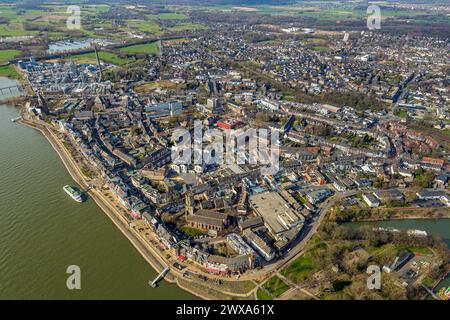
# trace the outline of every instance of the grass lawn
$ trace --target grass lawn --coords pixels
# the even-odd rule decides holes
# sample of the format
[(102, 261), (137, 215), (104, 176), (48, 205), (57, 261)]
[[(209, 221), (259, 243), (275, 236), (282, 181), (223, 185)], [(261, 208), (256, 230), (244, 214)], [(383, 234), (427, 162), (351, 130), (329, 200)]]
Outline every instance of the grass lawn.
[(19, 78), (19, 74), (18, 73), (15, 69), (13, 65), (9, 65), (5, 66), (1, 66), (0, 69), (0, 76), (15, 78)]
[(399, 251), (406, 250), (412, 253), (433, 254), (432, 250), (431, 249), (427, 247), (413, 246), (398, 246), (398, 249)]
[(202, 231), (198, 229), (189, 227), (187, 226), (182, 226), (181, 229), (182, 232), (186, 235), (190, 237), (194, 237), (203, 235), (206, 234)]
[(272, 297), (264, 290), (259, 288), (257, 291), (256, 296), (257, 294), (257, 299), (260, 300), (272, 300)]
[[(118, 56), (117, 54), (108, 52), (99, 52), (99, 55), (100, 59), (106, 62), (111, 63), (117, 65), (122, 65), (126, 64), (130, 62), (130, 60), (124, 59)], [(95, 53), (84, 53), (86, 54), (73, 55), (71, 58), (76, 61), (80, 63), (96, 63), (96, 58)]]
[(311, 46), (310, 48), (315, 51), (326, 52), (331, 50), (330, 48), (325, 46), (319, 45), (313, 45), (315, 46)]
[(386, 208), (401, 208), (412, 207), (412, 205), (413, 204), (402, 201), (393, 201), (386, 204)]
[(137, 20), (129, 20), (128, 22), (128, 26), (132, 29), (136, 29), (142, 32), (147, 32), (156, 34), (160, 32), (160, 28), (158, 24), (153, 22)]
[(157, 41), (152, 43), (144, 44), (134, 45), (121, 48), (120, 50), (124, 52), (131, 53), (143, 53), (155, 55), (156, 54), (160, 51), (160, 43)]
[(281, 295), (289, 289), (289, 287), (286, 283), (276, 276), (272, 276), (263, 286), (272, 296), (277, 297)]
[(0, 64), (8, 62), (9, 60), (18, 56), (21, 54), (21, 51), (17, 50), (0, 50)]
[(306, 44), (317, 45), (322, 44), (326, 44), (327, 41), (323, 39), (319, 38), (306, 38), (305, 41)]
[(314, 269), (313, 264), (313, 260), (310, 254), (307, 252), (298, 258), (294, 260), (292, 264), (281, 272), (285, 276), (294, 282), (298, 282), (307, 278)]
[(255, 288), (257, 286), (251, 281), (246, 280), (237, 282), (235, 281), (231, 281), (223, 280), (221, 286), (225, 291), (229, 291), (238, 293), (242, 294), (246, 294)]
[(408, 114), (409, 113), (405, 110), (401, 109), (399, 111), (398, 109), (395, 113), (395, 115), (402, 118), (406, 118)]

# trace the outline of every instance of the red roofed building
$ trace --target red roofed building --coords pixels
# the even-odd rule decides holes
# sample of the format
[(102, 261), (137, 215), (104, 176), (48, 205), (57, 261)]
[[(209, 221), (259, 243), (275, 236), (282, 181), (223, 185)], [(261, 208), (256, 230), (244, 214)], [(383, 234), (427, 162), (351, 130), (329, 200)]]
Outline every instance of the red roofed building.
[(240, 122), (236, 120), (232, 119), (228, 119), (228, 120), (219, 121), (217, 122), (217, 126), (223, 129), (227, 130), (234, 129)]
[(429, 157), (424, 157), (422, 160), (423, 163), (435, 165), (442, 167), (444, 164), (444, 160), (442, 159), (433, 158)]

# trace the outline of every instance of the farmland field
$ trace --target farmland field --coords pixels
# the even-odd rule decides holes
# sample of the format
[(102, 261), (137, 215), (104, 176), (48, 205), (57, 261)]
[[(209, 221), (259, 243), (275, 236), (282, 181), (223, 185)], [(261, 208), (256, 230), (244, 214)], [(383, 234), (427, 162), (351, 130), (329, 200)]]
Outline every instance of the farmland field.
[(8, 62), (8, 60), (12, 59), (20, 55), (21, 53), (21, 51), (17, 50), (0, 50), (0, 64), (4, 64), (4, 63)]
[(130, 53), (138, 53), (153, 54), (157, 54), (160, 50), (160, 42), (156, 41), (158, 42), (151, 42), (153, 43), (134, 45), (126, 47), (120, 49), (120, 51)]
[(161, 14), (157, 14), (145, 15), (151, 20), (187, 20), (189, 17), (187, 15), (179, 13), (159, 13)]
[(139, 31), (143, 32), (147, 32), (157, 34), (160, 32), (160, 28), (158, 24), (153, 22), (136, 20), (129, 20), (128, 22), (128, 26), (132, 29), (136, 29)]
[[(110, 63), (117, 65), (122, 65), (126, 64), (130, 62), (129, 60), (121, 58), (117, 54), (108, 52), (99, 52), (99, 58), (104, 61)], [(76, 61), (80, 63), (96, 63), (96, 58), (95, 53), (88, 53), (84, 54), (74, 55), (71, 58)]]

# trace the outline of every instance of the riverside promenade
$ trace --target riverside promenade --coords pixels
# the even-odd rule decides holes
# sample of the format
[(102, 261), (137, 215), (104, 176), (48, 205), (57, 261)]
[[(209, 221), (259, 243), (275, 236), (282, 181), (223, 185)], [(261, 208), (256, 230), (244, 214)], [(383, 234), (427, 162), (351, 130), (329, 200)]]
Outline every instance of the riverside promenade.
[[(40, 132), (48, 141), (58, 155), (74, 181), (87, 193), (114, 224), (131, 243), (141, 255), (157, 273), (161, 273), (167, 266), (171, 271), (166, 274), (164, 278), (168, 283), (175, 284), (182, 289), (202, 299), (207, 300), (220, 299), (224, 296), (213, 295), (206, 287), (199, 286), (200, 282), (194, 286), (189, 285), (193, 280), (183, 278), (183, 273), (172, 265), (174, 263), (164, 257), (162, 252), (152, 246), (149, 240), (144, 238), (120, 211), (110, 199), (95, 185), (93, 180), (86, 177), (64, 145), (53, 131), (50, 125), (22, 119), (17, 123), (28, 126)], [(229, 296), (235, 296), (248, 297), (248, 294), (237, 294), (233, 292), (224, 291), (223, 294)]]

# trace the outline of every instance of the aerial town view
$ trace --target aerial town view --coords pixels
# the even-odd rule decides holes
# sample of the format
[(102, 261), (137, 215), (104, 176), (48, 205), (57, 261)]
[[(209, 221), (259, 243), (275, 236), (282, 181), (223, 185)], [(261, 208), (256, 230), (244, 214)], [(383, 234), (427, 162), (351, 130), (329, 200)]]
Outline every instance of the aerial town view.
[(450, 300), (450, 6), (447, 0), (332, 1), (280, 0), (88, 0), (0, 0), (0, 244), (0, 300), (32, 299), (259, 300), (275, 302), (279, 300)]

